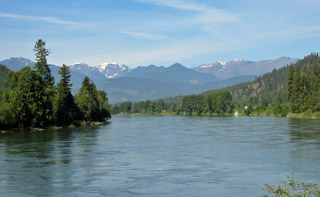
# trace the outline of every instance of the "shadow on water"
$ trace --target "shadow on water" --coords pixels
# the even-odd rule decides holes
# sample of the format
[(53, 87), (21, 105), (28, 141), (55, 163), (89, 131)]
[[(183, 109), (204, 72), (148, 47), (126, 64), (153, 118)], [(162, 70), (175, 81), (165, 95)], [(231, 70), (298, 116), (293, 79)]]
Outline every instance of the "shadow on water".
[[(97, 136), (99, 132), (98, 125), (93, 127), (82, 127), (70, 129), (51, 130), (39, 131), (9, 131), (5, 133), (0, 133), (0, 157), (1, 161), (0, 166), (0, 194), (14, 194), (15, 192), (33, 195), (46, 196), (51, 195), (55, 195), (57, 191), (63, 192), (63, 189), (56, 189), (67, 187), (71, 185), (73, 173), (72, 163), (85, 161), (89, 153), (93, 150), (97, 140)], [(75, 157), (75, 155), (80, 155), (81, 158)]]

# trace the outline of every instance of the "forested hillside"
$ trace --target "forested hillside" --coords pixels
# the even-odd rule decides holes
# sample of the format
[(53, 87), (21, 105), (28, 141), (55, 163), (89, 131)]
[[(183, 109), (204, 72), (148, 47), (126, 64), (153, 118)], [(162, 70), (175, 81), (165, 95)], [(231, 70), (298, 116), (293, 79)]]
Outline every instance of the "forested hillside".
[(298, 65), (295, 67), (290, 67), (288, 72), (287, 83), (287, 95), (290, 111), (294, 113), (302, 113), (307, 111), (314, 112), (319, 112), (320, 110), (320, 60), (317, 53), (312, 56), (305, 58), (303, 64)]
[[(5, 80), (7, 73), (8, 75), (9, 69), (5, 66), (0, 64), (0, 94), (1, 95), (4, 89), (5, 87)], [(1, 98), (1, 96), (0, 96), (0, 100)]]
[[(150, 101), (130, 104), (127, 101), (126, 106), (131, 106), (126, 108), (121, 104), (115, 106), (115, 112), (136, 113), (146, 113), (173, 112), (178, 114), (199, 115), (213, 115), (230, 114), (236, 111), (246, 114), (287, 116), (288, 113), (299, 114), (307, 112), (309, 115), (303, 114), (307, 117), (318, 117), (320, 110), (320, 60), (318, 54), (314, 53), (295, 63), (263, 75), (252, 82), (243, 83), (226, 88), (222, 90), (205, 92), (199, 95), (182, 96), (165, 99), (161, 101), (162, 104), (160, 110), (153, 110), (158, 108), (150, 108), (149, 106), (158, 106), (159, 101)], [(143, 104), (148, 102), (148, 105)]]
[[(243, 106), (249, 104), (267, 105), (273, 103), (288, 103), (287, 94), (287, 80), (288, 76), (289, 68), (294, 69), (296, 68), (300, 70), (303, 68), (307, 70), (316, 63), (319, 63), (319, 58), (318, 54), (311, 54), (300, 60), (297, 63), (289, 65), (280, 69), (274, 70), (270, 73), (265, 74), (262, 76), (257, 78), (255, 81), (236, 85), (229, 88), (227, 88), (231, 93), (233, 97), (233, 103), (237, 105)], [(308, 87), (305, 91), (309, 91)]]

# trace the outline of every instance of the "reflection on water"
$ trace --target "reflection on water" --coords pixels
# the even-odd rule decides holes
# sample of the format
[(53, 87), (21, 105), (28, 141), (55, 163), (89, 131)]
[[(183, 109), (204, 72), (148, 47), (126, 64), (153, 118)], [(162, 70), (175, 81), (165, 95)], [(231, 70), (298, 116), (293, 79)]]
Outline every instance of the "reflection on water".
[(320, 139), (320, 127), (319, 120), (301, 119), (289, 119), (289, 127), (290, 131), (289, 134), (290, 134), (292, 138), (291, 137), (292, 142), (297, 142), (295, 143), (303, 142), (307, 142), (308, 144), (308, 139), (310, 143), (314, 142), (319, 145)]
[(296, 171), (296, 178), (320, 182), (319, 168), (320, 158), (320, 125), (318, 120), (310, 120), (264, 117), (191, 117), (169, 116), (114, 116), (111, 124), (92, 127), (36, 132), (11, 132), (0, 134), (0, 196), (19, 196), (24, 195), (41, 196), (170, 196), (258, 196), (262, 194), (260, 190), (265, 182), (277, 183), (292, 171)]
[(66, 187), (71, 186), (72, 178), (74, 171), (74, 167), (73, 162), (80, 164), (87, 162), (88, 156), (97, 140), (96, 136), (97, 132), (95, 127), (83, 127), (85, 128), (68, 129), (31, 132), (32, 131), (22, 132), (17, 131), (1, 134), (0, 143), (0, 157), (2, 161), (0, 165), (1, 172), (0, 175), (0, 184), (1, 190), (0, 194), (7, 195), (11, 193), (14, 197), (18, 187), (22, 194), (41, 196), (55, 196), (60, 187)]

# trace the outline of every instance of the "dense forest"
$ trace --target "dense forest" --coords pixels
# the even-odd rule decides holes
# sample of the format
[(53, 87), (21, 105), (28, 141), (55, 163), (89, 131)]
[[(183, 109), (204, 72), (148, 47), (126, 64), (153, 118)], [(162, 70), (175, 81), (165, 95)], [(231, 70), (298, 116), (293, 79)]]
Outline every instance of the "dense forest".
[(320, 111), (320, 67), (318, 63), (320, 61), (314, 61), (310, 62), (309, 66), (305, 65), (301, 67), (290, 67), (288, 74), (288, 80), (287, 95), (290, 111), (294, 113), (302, 113), (307, 111), (316, 112)]
[(104, 121), (111, 118), (111, 111), (107, 96), (105, 92), (97, 90), (95, 84), (86, 77), (83, 80), (81, 89), (74, 97), (71, 92), (72, 85), (70, 82), (71, 72), (69, 67), (64, 65), (60, 68), (59, 73), (62, 77), (56, 86), (47, 61), (47, 57), (50, 52), (45, 47), (45, 42), (39, 39), (35, 45), (34, 50), (36, 57), (36, 63), (33, 68), (28, 67), (24, 67), (16, 72), (12, 71), (7, 71), (1, 67), (1, 78), (6, 78), (3, 85), (0, 80), (0, 86), (3, 90), (0, 103), (0, 128), (7, 128), (44, 127), (55, 125), (58, 126), (79, 125), (85, 122), (98, 121)]
[(9, 69), (5, 66), (0, 64), (0, 99), (1, 101), (1, 97), (2, 93), (4, 90), (6, 86), (5, 85), (5, 80), (7, 73), (8, 75)]
[(123, 102), (119, 104), (114, 105), (112, 109), (113, 113), (117, 114), (120, 113), (133, 113), (148, 114), (169, 113), (173, 113), (181, 115), (223, 115), (232, 113), (233, 109), (232, 100), (232, 96), (229, 91), (225, 90), (218, 90), (206, 95), (192, 95), (184, 96), (181, 102), (177, 103), (178, 102), (165, 102), (162, 99), (154, 101), (143, 101), (135, 103), (129, 102)]
[(113, 106), (113, 113), (171, 113), (183, 115), (211, 115), (232, 114), (236, 111), (244, 115), (267, 115), (284, 116), (303, 113), (309, 117), (320, 116), (320, 60), (318, 54), (313, 53), (295, 63), (263, 75), (253, 81), (235, 85), (218, 91), (210, 91), (197, 95), (181, 96), (155, 101), (146, 101), (135, 103), (127, 102), (118, 104)]

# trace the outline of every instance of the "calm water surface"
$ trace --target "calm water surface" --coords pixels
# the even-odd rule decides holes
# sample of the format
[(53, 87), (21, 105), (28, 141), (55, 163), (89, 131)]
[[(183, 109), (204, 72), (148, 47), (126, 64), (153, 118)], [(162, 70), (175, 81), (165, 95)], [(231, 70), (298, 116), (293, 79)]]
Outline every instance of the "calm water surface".
[(178, 196), (260, 196), (264, 193), (260, 190), (265, 182), (277, 184), (294, 170), (297, 179), (320, 182), (320, 120), (310, 120), (264, 117), (192, 117), (170, 116), (114, 116), (110, 124), (93, 127), (37, 132), (16, 132), (0, 133), (0, 196)]

